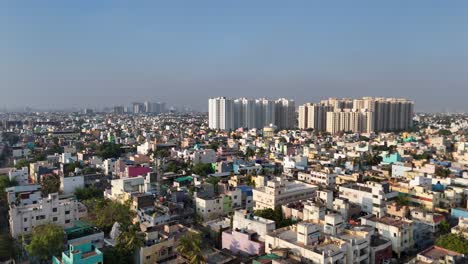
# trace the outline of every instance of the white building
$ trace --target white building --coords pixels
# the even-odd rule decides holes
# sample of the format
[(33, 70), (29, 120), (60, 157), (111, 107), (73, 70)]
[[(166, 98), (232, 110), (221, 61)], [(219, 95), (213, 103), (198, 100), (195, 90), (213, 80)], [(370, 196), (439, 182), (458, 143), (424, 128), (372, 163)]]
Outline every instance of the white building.
[(109, 199), (120, 201), (126, 200), (130, 198), (129, 195), (132, 193), (140, 193), (146, 191), (146, 179), (142, 176), (137, 176), (139, 177), (113, 179), (111, 182), (111, 189), (105, 190), (104, 196)]
[(256, 216), (244, 210), (239, 210), (234, 212), (233, 221), (233, 229), (235, 230), (237, 229), (241, 230), (245, 229), (250, 230), (254, 230), (259, 235), (259, 239), (263, 241), (266, 235), (276, 229), (276, 225), (275, 221)]
[(57, 193), (54, 193), (45, 198), (41, 199), (38, 203), (21, 206), (11, 205), (9, 213), (10, 218), (9, 222), (11, 235), (15, 238), (24, 233), (28, 233), (32, 231), (34, 227), (48, 223), (51, 223), (59, 225), (65, 228), (73, 227), (75, 219), (76, 221), (87, 215), (87, 210), (84, 205), (73, 198), (60, 199)]
[(301, 200), (306, 200), (314, 197), (318, 188), (317, 186), (304, 183), (299, 181), (289, 182), (285, 180), (281, 177), (277, 177), (276, 179), (267, 181), (266, 186), (253, 189), (254, 210), (257, 210), (270, 208), (273, 209), (278, 206)]
[(332, 172), (331, 170), (324, 170), (320, 171), (312, 171), (308, 173), (300, 172), (298, 174), (298, 180), (308, 183), (314, 184), (322, 186), (327, 186), (334, 187), (336, 183), (336, 180), (337, 174)]
[(288, 156), (284, 157), (283, 162), (283, 167), (285, 171), (291, 169), (303, 169), (307, 167), (307, 162), (308, 160), (306, 156), (298, 155), (296, 156)]
[(209, 98), (209, 127), (215, 129), (219, 129), (226, 130), (235, 129), (234, 124), (234, 101), (225, 97), (219, 97), (217, 98)]
[(379, 217), (385, 216), (386, 212), (386, 200), (398, 196), (398, 192), (390, 192), (389, 184), (387, 183), (368, 182), (364, 184), (362, 183), (356, 183), (345, 185), (339, 186), (339, 197), (347, 199), (349, 202), (357, 204), (361, 206), (361, 210), (369, 214), (373, 214)]
[(198, 150), (194, 151), (191, 155), (191, 159), (194, 165), (201, 163), (204, 164), (213, 163), (217, 161), (216, 152), (212, 149), (207, 149), (203, 150)]
[(75, 176), (64, 177), (62, 174), (60, 177), (60, 191), (65, 195), (69, 195), (74, 193), (77, 188), (83, 188), (85, 185), (84, 181), (84, 177), (83, 175)]
[(223, 215), (224, 213), (223, 197), (219, 196), (196, 196), (195, 201), (196, 213), (202, 217), (204, 221), (208, 220), (212, 220), (219, 217)]
[(111, 175), (115, 170), (115, 161), (117, 161), (113, 158), (108, 159), (104, 160), (103, 164), (104, 174), (107, 175)]
[(30, 155), (31, 150), (27, 148), (17, 147), (13, 147), (12, 150), (12, 157), (15, 158), (19, 158), (26, 157)]
[(40, 199), (42, 198), (41, 185), (23, 185), (19, 186), (15, 186), (4, 189), (7, 195), (7, 200), (9, 205), (24, 206), (32, 204), (37, 204)]
[(284, 99), (286, 98), (281, 98), (277, 100), (276, 99), (275, 113), (275, 117), (276, 119), (275, 124), (278, 128), (279, 129), (291, 129), (295, 127), (296, 127), (296, 115), (295, 104), (294, 100)]
[(361, 225), (368, 225), (374, 227), (380, 235), (386, 238), (391, 240), (392, 244), (392, 250), (399, 256), (404, 252), (410, 250), (414, 247), (413, 230), (413, 222), (409, 220), (403, 220), (395, 219), (388, 217), (384, 217), (378, 218), (373, 215), (369, 215), (367, 216), (361, 217)]
[(299, 259), (304, 259), (313, 263), (321, 264), (338, 263), (342, 264), (346, 263), (346, 255), (348, 246), (346, 241), (333, 237), (326, 237), (320, 240), (319, 240), (322, 236), (320, 230), (321, 230), (320, 226), (311, 223), (301, 222), (296, 225), (278, 229), (268, 234), (265, 241), (265, 249), (266, 253), (271, 253), (273, 249), (288, 248), (291, 255)]
[(234, 100), (225, 97), (209, 98), (209, 128), (228, 130), (243, 127), (251, 129), (255, 128), (259, 129), (272, 124), (276, 125), (278, 128), (283, 129), (291, 128), (295, 127), (295, 105), (294, 101), (282, 98), (275, 101), (262, 98), (260, 99), (239, 98)]
[(20, 185), (27, 185), (29, 182), (29, 172), (28, 167), (24, 167), (20, 169), (12, 169), (8, 174), (10, 182), (11, 181), (15, 181)]

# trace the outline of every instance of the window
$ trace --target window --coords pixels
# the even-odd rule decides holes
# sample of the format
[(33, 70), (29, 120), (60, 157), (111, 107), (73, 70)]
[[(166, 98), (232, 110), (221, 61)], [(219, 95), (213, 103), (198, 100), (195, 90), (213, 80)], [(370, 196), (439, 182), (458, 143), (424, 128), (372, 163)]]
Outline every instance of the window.
[(57, 208), (53, 208), (52, 210), (53, 212), (57, 212)]
[(65, 212), (66, 215), (70, 214), (70, 211), (68, 210), (66, 211)]
[(145, 257), (147, 258), (145, 259), (149, 260), (151, 256), (149, 255)]
[(66, 224), (70, 223), (70, 220), (66, 220), (65, 222)]
[(42, 220), (46, 218), (45, 215), (39, 215), (41, 216), (36, 216), (36, 220)]
[(59, 219), (57, 217), (53, 217), (53, 221), (57, 221)]
[(24, 218), (24, 222), (27, 222), (27, 218)]
[(28, 228), (24, 228), (24, 231), (27, 232), (28, 230)]

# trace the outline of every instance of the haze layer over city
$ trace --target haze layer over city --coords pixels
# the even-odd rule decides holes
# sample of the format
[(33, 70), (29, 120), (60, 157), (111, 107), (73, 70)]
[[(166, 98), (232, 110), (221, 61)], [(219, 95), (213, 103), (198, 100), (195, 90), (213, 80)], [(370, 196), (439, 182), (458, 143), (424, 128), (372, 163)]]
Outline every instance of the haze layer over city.
[(188, 1), (161, 3), (150, 1), (131, 3), (108, 1), (82, 1), (64, 4), (59, 1), (22, 2), (18, 1), (5, 1), (0, 4), (0, 31), (3, 40), (0, 44), (0, 89), (5, 92), (0, 98), (0, 107), (15, 110), (28, 106), (37, 109), (93, 108), (149, 100), (164, 101), (169, 105), (207, 111), (205, 98), (213, 96), (291, 98), (300, 104), (332, 97), (360, 97), (364, 96), (405, 97), (418, 101), (416, 112), (466, 112), (468, 56), (468, 10), (466, 1), (389, 1), (385, 3), (370, 1), (355, 1), (348, 3), (314, 3), (310, 1), (261, 1), (238, 3), (227, 3), (219, 1)]

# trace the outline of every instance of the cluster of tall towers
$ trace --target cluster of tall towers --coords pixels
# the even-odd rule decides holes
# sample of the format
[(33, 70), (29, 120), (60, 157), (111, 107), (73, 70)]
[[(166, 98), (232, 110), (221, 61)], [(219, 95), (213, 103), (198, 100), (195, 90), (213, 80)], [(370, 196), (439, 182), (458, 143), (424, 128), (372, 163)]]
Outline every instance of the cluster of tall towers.
[(158, 114), (167, 112), (166, 111), (166, 103), (162, 102), (155, 102), (145, 101), (144, 103), (140, 102), (135, 102), (130, 105), (132, 106), (115, 106), (114, 109), (114, 113), (118, 114), (131, 113), (137, 114), (148, 113)]
[(209, 98), (209, 127), (214, 129), (233, 130), (241, 127), (246, 128), (262, 128), (271, 124), (275, 125), (280, 129), (287, 129), (294, 128), (296, 122), (295, 105), (295, 101), (282, 98), (277, 100), (259, 99), (249, 99), (245, 98), (231, 99), (225, 97)]
[(319, 103), (309, 103), (299, 106), (299, 111), (298, 124), (300, 129), (307, 129), (311, 128), (317, 131), (325, 131), (333, 134), (342, 131), (348, 131), (365, 133), (372, 132), (405, 130), (413, 126), (414, 102), (403, 98), (384, 98), (364, 97), (360, 99), (356, 99), (342, 98), (344, 99), (330, 98)]

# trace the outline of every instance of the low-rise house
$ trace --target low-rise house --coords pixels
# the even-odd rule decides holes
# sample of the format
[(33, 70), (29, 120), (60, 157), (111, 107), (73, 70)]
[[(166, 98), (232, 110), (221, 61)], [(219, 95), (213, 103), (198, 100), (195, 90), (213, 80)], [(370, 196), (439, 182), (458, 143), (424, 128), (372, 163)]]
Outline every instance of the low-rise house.
[(310, 171), (309, 173), (299, 172), (298, 175), (298, 180), (308, 183), (314, 184), (327, 187), (334, 187), (336, 183), (337, 174), (328, 169), (325, 169), (321, 171)]
[(20, 169), (13, 169), (8, 172), (9, 179), (10, 181), (14, 181), (18, 183), (18, 185), (27, 185), (29, 182), (29, 172), (28, 167), (24, 167)]
[(468, 218), (466, 218), (460, 217), (458, 221), (458, 225), (454, 227), (451, 229), (451, 233), (457, 234), (461, 234), (462, 235), (466, 238), (468, 239)]
[(306, 200), (314, 197), (318, 188), (318, 187), (314, 185), (308, 184), (298, 181), (291, 182), (287, 181), (281, 177), (278, 177), (274, 180), (269, 180), (265, 187), (261, 187), (253, 189), (254, 210), (258, 210), (270, 208), (273, 209), (278, 206), (301, 200)]
[(89, 243), (93, 244), (97, 248), (102, 248), (104, 245), (104, 232), (100, 230), (96, 227), (85, 222), (79, 220), (74, 222), (74, 226), (64, 230), (66, 235), (67, 245), (73, 245), (78, 244)]
[(392, 249), (399, 257), (403, 252), (407, 252), (412, 249), (414, 245), (413, 235), (413, 222), (409, 220), (403, 220), (395, 219), (388, 217), (384, 217), (378, 218), (373, 215), (369, 215), (367, 216), (361, 217), (361, 224), (371, 226), (377, 230), (378, 234), (386, 238), (391, 240), (392, 244)]
[(397, 196), (399, 194), (390, 191), (390, 187), (388, 183), (368, 182), (364, 184), (360, 183), (350, 184), (342, 186), (339, 186), (339, 197), (347, 199), (349, 202), (357, 204), (361, 206), (361, 210), (369, 214), (374, 214), (378, 217), (385, 216), (386, 212), (386, 201)]
[(259, 236), (259, 240), (263, 241), (265, 236), (270, 232), (276, 229), (276, 225), (275, 221), (256, 216), (250, 213), (245, 210), (239, 210), (234, 212), (233, 221), (233, 230), (243, 230), (245, 229), (250, 230), (254, 230)]
[(407, 264), (418, 264), (422, 263), (426, 264), (460, 264), (467, 263), (468, 260), (463, 254), (440, 247), (436, 246), (432, 246), (428, 248), (417, 254), (416, 258)]
[(60, 257), (53, 256), (52, 261), (53, 264), (100, 264), (104, 263), (103, 260), (103, 253), (92, 244), (90, 243), (83, 243), (81, 244), (75, 244), (69, 245), (69, 250), (64, 251)]
[(265, 253), (265, 243), (258, 240), (258, 235), (255, 231), (243, 229), (239, 230), (238, 228), (233, 230), (227, 230), (222, 233), (222, 248), (227, 249), (236, 254), (242, 252), (251, 255), (260, 255)]
[(290, 253), (303, 259), (308, 262), (324, 264), (329, 263), (346, 263), (346, 258), (348, 247), (346, 241), (330, 236), (326, 237), (322, 237), (319, 226), (310, 223), (302, 222), (295, 225), (278, 229), (268, 234), (265, 241), (265, 249), (266, 253), (271, 253), (274, 249), (283, 248), (288, 248)]

